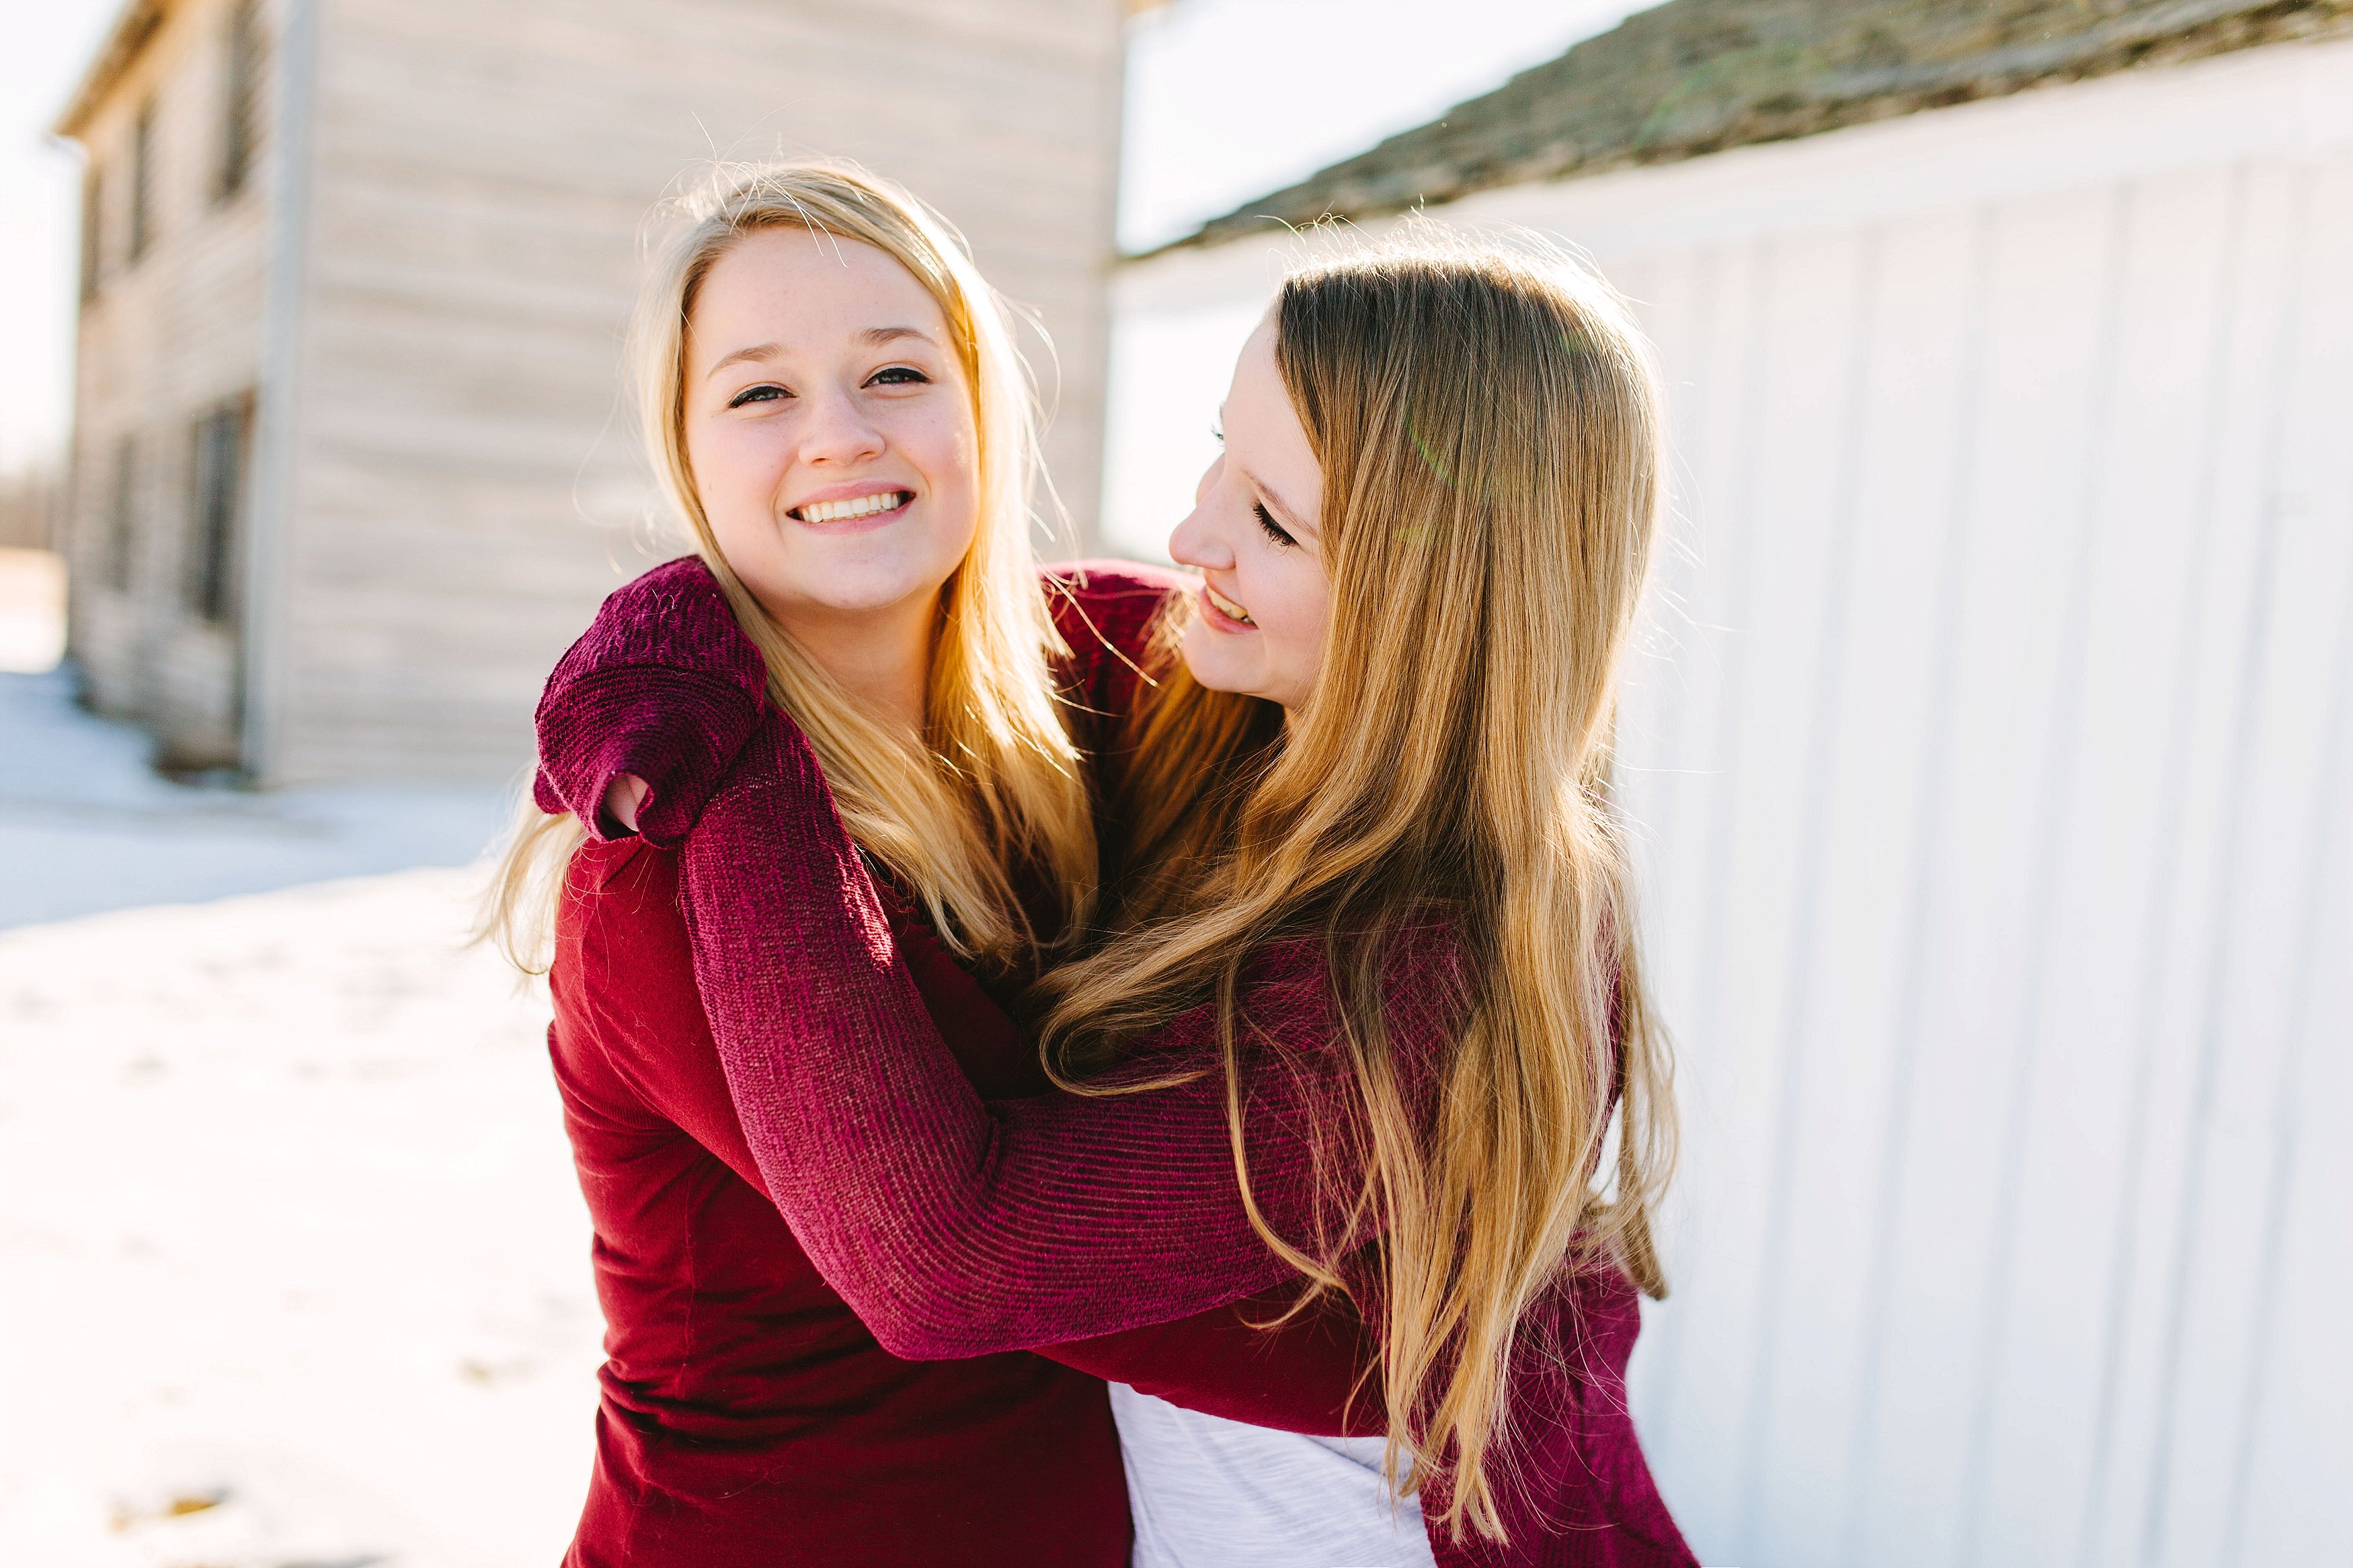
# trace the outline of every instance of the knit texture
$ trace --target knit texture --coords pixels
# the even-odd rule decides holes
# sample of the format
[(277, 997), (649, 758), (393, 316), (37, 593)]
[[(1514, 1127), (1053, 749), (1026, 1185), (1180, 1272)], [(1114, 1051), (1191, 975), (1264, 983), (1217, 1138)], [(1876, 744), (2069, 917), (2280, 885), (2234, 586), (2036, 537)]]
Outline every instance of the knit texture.
[(598, 841), (628, 835), (601, 810), (609, 787), (621, 774), (635, 774), (650, 787), (639, 808), (637, 833), (657, 846), (675, 847), (699, 814), (707, 792), (745, 741), (765, 701), (765, 663), (736, 621), (720, 585), (702, 560), (689, 555), (650, 571), (610, 595), (591, 627), (571, 648), (550, 677), (535, 717), (541, 765), (534, 781), (534, 799), (543, 812), (575, 814)]
[[(1193, 1081), (1141, 1094), (985, 1103), (962, 1077), (900, 960), (883, 904), (838, 817), (816, 756), (787, 719), (761, 710), (749, 731), (639, 748), (657, 759), (731, 754), (682, 849), (682, 884), (695, 972), (736, 1107), (768, 1192), (811, 1258), (888, 1349), (907, 1356), (965, 1356), (1101, 1335), (1187, 1316), (1272, 1286), (1290, 1275), (1249, 1222), (1236, 1181), (1214, 1016), (1201, 1008), (1131, 1049), (1138, 1070), (1194, 1069)], [(1432, 1548), (1447, 1568), (1641, 1568), (1693, 1563), (1651, 1482), (1625, 1407), (1623, 1372), (1640, 1319), (1630, 1285), (1609, 1273), (1565, 1283), (1529, 1317), (1514, 1370), (1512, 1433), (1494, 1457), (1510, 1542), (1452, 1542), (1433, 1523)], [(1316, 1135), (1355, 1095), (1335, 1042), (1336, 1016), (1319, 951), (1302, 942), (1258, 954), (1245, 987), (1241, 1086), (1252, 1186), (1265, 1217), (1285, 1236), (1314, 1236), (1318, 1179), (1351, 1181), (1347, 1166), (1318, 1168)], [(1407, 1079), (1429, 1081), (1449, 1046), (1454, 982), (1449, 943), (1420, 941), (1400, 951), (1386, 985), (1392, 1042)], [(551, 775), (607, 765), (609, 754), (592, 742), (549, 760)], [(674, 768), (666, 777), (677, 800), (707, 793)], [(565, 712), (557, 727), (575, 736), (605, 721)], [(660, 680), (639, 675), (638, 699), (656, 705)], [(594, 802), (575, 776), (559, 798)]]

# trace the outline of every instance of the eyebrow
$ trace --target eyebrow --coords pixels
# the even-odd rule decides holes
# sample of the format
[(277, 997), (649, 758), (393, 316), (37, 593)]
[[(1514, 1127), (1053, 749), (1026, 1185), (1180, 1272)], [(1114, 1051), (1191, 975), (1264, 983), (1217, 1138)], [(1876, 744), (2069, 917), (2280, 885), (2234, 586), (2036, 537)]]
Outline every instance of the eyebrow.
[[(938, 346), (929, 335), (916, 328), (902, 325), (869, 328), (858, 334), (858, 342), (869, 346), (881, 346), (900, 340), (912, 338), (934, 347)], [(715, 363), (705, 377), (714, 376), (721, 371), (739, 363), (767, 361), (780, 356), (784, 351), (778, 343), (765, 342), (737, 350)]]
[(1281, 496), (1276, 490), (1246, 467), (1240, 471), (1278, 516), (1278, 520), (1293, 532), (1316, 533), (1314, 524), (1303, 522), (1299, 515)]
[(706, 379), (715, 375), (721, 371), (741, 363), (765, 361), (778, 356), (782, 351), (778, 344), (768, 342), (737, 350), (718, 361), (707, 374)]

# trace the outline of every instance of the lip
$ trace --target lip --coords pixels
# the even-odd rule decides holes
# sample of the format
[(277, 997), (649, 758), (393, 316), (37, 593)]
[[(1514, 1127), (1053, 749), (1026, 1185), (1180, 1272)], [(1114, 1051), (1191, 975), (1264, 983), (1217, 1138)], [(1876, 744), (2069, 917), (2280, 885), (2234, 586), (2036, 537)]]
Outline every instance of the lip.
[(1230, 635), (1256, 633), (1260, 628), (1253, 624), (1239, 621), (1220, 610), (1212, 600), (1206, 584), (1197, 595), (1205, 619), (1215, 630)]
[[(804, 495), (785, 510), (784, 517), (799, 527), (829, 533), (852, 533), (865, 531), (894, 522), (905, 515), (918, 493), (911, 484), (870, 480), (831, 485)], [(909, 500), (898, 506), (883, 511), (820, 522), (811, 522), (797, 515), (805, 507), (829, 502), (860, 500), (870, 496), (894, 492), (904, 494)]]

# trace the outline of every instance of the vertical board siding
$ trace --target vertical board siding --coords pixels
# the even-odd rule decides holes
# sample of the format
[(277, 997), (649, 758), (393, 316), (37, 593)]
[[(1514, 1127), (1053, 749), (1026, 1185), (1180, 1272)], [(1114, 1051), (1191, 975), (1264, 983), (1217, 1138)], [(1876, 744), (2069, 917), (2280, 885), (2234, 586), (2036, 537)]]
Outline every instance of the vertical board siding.
[[(2342, 283), (2353, 268), (2353, 162), (2316, 170), (2309, 195), (2304, 315), (2275, 500), (2285, 525), (2280, 658), (2318, 677), (2307, 689), (2314, 752), (2299, 834), (2284, 873), (2283, 908), (2292, 915), (2279, 1004), (2282, 1065), (2270, 1107), (2255, 1292), (2254, 1372), (2243, 1386), (2221, 1560), (2230, 1564), (2353, 1559), (2353, 1519), (2316, 1500), (2341, 1491), (2353, 1462), (2341, 1396), (2353, 1384), (2353, 1358), (2341, 1323), (2353, 1277), (2343, 1239), (2353, 1210), (2353, 1142), (2337, 1134), (2353, 1098), (2353, 841), (2343, 802), (2353, 795), (2353, 464), (2345, 454), (2345, 433), (2353, 427), (2353, 295)], [(2334, 1109), (2337, 1119), (2322, 1121), (2316, 1108)]]
[[(2263, 117), (2273, 105), (2353, 102), (2353, 47), (2290, 47), (1648, 171), (1473, 196), (1441, 216), (1534, 228), (1589, 247), (1653, 339), (1670, 400), (1674, 501), (1619, 721), (1619, 778), (1641, 877), (1649, 973), (1676, 1043), (1684, 1150), (1664, 1225), (1673, 1295), (1649, 1312), (1630, 1391), (1661, 1483), (1704, 1562), (1752, 1568), (2205, 1568), (2353, 1561), (2353, 123)], [(1280, 242), (1146, 262), (1120, 285), (1134, 320), (1248, 321), (1279, 272)], [(2206, 145), (2181, 129), (2232, 91), (2246, 100)]]
[(2309, 1292), (2347, 1283), (2345, 1208), (2304, 1195), (2307, 1169), (2338, 1204), (2349, 1194), (2336, 1141), (2299, 1135), (2326, 1107), (2345, 1115), (2346, 837), (2345, 665), (2353, 653), (2353, 173), (2275, 162), (2128, 180), (1960, 211), (1601, 262), (1648, 287), (1642, 306), (1673, 391), (1689, 564), (1662, 563), (1664, 631), (1637, 665), (1623, 737), (1663, 1006), (1681, 1039), (1689, 1149), (1674, 1227), (1677, 1295), (1655, 1314), (1635, 1393), (1663, 1480), (1705, 1556), (1749, 1564), (2208, 1563), (2306, 1556), (2353, 1535), (2340, 1482), (2296, 1439), (2327, 1411), (2301, 1372), (2332, 1368), (2336, 1398), (2353, 1394), (2341, 1347), (2282, 1363), (2326, 1316)]

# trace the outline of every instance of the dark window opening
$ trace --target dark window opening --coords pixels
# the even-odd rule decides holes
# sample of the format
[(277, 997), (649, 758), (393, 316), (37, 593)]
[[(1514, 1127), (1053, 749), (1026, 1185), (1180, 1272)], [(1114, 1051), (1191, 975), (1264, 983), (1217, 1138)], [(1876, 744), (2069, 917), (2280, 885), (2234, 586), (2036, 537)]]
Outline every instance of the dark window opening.
[(237, 606), (236, 573), (243, 523), (251, 399), (240, 396), (201, 416), (195, 424), (190, 514), (194, 526), (185, 580), (187, 607), (205, 621), (225, 625), (234, 620)]
[(98, 291), (100, 271), (100, 252), (103, 183), (96, 164), (91, 164), (84, 170), (80, 218), (79, 289), (81, 300), (87, 301), (94, 298)]
[(131, 583), (136, 518), (137, 451), (135, 438), (127, 435), (120, 438), (116, 446), (100, 564), (103, 582), (117, 591), (127, 591)]
[(258, 139), (258, 113), (261, 89), (262, 37), (258, 5), (254, 0), (242, 0), (231, 14), (227, 43), (222, 158), (218, 195), (226, 201), (245, 188), (252, 171)]
[(128, 248), (128, 259), (134, 262), (143, 255), (154, 237), (154, 134), (155, 105), (152, 98), (141, 107), (134, 127)]

